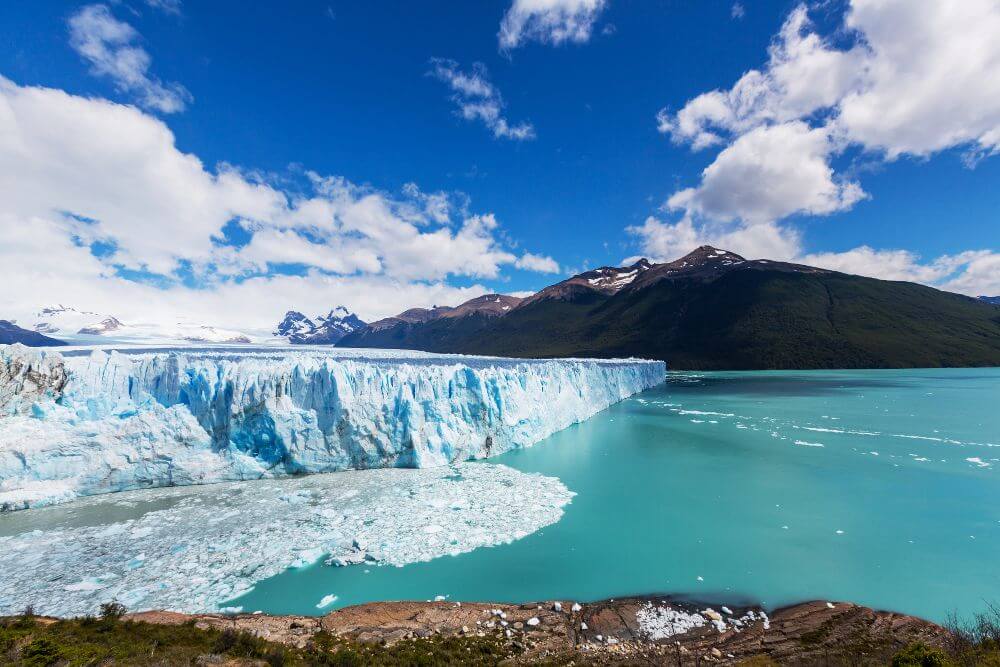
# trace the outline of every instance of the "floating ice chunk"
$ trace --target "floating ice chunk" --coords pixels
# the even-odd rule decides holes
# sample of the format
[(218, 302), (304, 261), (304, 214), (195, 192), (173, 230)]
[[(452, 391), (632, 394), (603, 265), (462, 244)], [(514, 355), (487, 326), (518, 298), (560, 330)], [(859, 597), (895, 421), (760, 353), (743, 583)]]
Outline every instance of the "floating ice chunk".
[(980, 457), (969, 457), (964, 460), (975, 465), (981, 468), (986, 468), (991, 466), (991, 464), (982, 460)]
[(683, 415), (714, 416), (725, 417), (735, 417), (734, 413), (724, 413), (711, 411), (689, 410), (682, 410), (677, 411)]
[(329, 594), (324, 596), (316, 606), (316, 608), (321, 609), (325, 608), (333, 604), (339, 599), (337, 595), (333, 594)]
[(796, 440), (793, 444), (800, 446), (815, 447), (819, 447), (821, 448), (825, 446), (821, 443), (817, 443), (800, 440)]
[(434, 599), (435, 602), (441, 602), (446, 600), (448, 596), (444, 595), (436, 595)]
[[(69, 505), (30, 510), (31, 516), (56, 528), (0, 536), (0, 615), (12, 615), (32, 604), (38, 613), (64, 616), (96, 613), (103, 602), (128, 599), (131, 610), (160, 609), (186, 612), (211, 612), (251, 590), (256, 583), (304, 560), (303, 554), (324, 553), (344, 563), (358, 562), (359, 545), (365, 548), (361, 561), (401, 565), (511, 541), (558, 521), (572, 495), (558, 479), (520, 472), (498, 464), (464, 463), (449, 467), (418, 470), (386, 469), (358, 471), (285, 479), (157, 489), (83, 499)], [(423, 528), (433, 522), (455, 537), (451, 540), (428, 540)], [(465, 509), (441, 511), (435, 500), (467, 499)], [(279, 500), (282, 496), (308, 494), (314, 502), (287, 504)], [(121, 501), (138, 501), (125, 519)], [(97, 523), (71, 521), (78, 515), (99, 517)], [(142, 567), (132, 567), (139, 551), (144, 555)], [(339, 500), (349, 488), (358, 491), (346, 500)], [(63, 577), (64, 585), (52, 585), (53, 577)], [(225, 521), (211, 521), (219, 515), (230, 515)]]

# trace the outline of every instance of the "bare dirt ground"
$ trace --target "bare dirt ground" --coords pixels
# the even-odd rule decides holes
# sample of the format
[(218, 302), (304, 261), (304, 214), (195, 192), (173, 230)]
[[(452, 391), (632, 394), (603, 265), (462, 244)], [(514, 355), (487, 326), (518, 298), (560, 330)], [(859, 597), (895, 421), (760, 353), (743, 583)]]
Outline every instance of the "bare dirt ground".
[[(345, 608), (320, 617), (249, 615), (188, 615), (169, 612), (146, 612), (128, 615), (132, 619), (158, 623), (181, 623), (193, 619), (198, 627), (246, 631), (265, 639), (304, 648), (319, 631), (363, 643), (393, 644), (399, 640), (430, 637), (501, 635), (510, 644), (517, 663), (539, 662), (601, 664), (737, 664), (749, 660), (767, 664), (887, 664), (893, 654), (914, 641), (931, 646), (946, 646), (951, 634), (945, 628), (912, 616), (874, 610), (849, 603), (807, 602), (774, 611), (766, 623), (758, 620), (738, 628), (728, 623), (723, 631), (711, 622), (711, 614), (705, 614), (706, 625), (654, 640), (638, 621), (637, 613), (649, 604), (694, 613), (704, 612), (708, 606), (656, 598), (621, 599), (576, 605), (571, 601), (550, 601), (524, 605), (442, 602), (379, 602)], [(733, 616), (741, 616), (746, 609), (733, 609)]]

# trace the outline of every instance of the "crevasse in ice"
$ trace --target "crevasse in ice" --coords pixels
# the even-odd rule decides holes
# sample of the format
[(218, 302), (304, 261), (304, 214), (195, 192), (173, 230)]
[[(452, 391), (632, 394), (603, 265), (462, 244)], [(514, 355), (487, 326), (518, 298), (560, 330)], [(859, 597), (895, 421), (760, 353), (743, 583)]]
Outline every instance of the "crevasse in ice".
[(482, 458), (532, 444), (664, 379), (664, 363), (638, 360), (516, 360), (392, 351), (326, 349), (186, 348), (122, 351), (76, 350), (61, 353), (0, 345), (0, 509), (20, 509), (111, 491), (379, 467), (428, 467), (473, 458)]

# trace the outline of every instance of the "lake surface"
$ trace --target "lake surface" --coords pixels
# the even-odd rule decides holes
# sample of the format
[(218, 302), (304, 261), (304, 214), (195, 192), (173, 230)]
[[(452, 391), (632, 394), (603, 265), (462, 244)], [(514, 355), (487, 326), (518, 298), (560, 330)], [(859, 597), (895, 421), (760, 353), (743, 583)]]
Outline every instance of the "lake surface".
[[(685, 594), (697, 598), (760, 603), (771, 608), (806, 599), (846, 600), (944, 621), (951, 610), (968, 614), (1000, 599), (1000, 369), (699, 373), (671, 373), (666, 384), (623, 402), (532, 447), (486, 461), (559, 478), (576, 494), (560, 522), (513, 543), (401, 567), (316, 565), (283, 573), (261, 582), (253, 592), (226, 604), (275, 613), (322, 614), (332, 608), (377, 600), (426, 599), (524, 601), (564, 598), (586, 600), (647, 593)], [(337, 603), (317, 610), (321, 598), (337, 595)]]

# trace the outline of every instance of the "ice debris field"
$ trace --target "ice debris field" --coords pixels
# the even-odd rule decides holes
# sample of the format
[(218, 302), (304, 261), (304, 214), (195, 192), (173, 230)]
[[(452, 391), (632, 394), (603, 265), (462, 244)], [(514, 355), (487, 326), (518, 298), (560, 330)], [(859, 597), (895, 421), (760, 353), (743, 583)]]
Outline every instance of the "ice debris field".
[[(31, 605), (37, 613), (66, 616), (96, 613), (101, 603), (117, 599), (131, 610), (162, 609), (189, 612), (220, 611), (219, 604), (249, 592), (255, 583), (291, 567), (305, 567), (320, 561), (336, 566), (357, 563), (400, 565), (514, 541), (559, 520), (573, 494), (556, 478), (519, 472), (506, 466), (478, 463), (461, 464), (420, 470), (383, 469), (312, 475), (302, 477), (157, 489), (86, 498), (73, 503), (5, 515), (0, 522), (0, 615), (14, 614)], [(317, 590), (317, 610), (336, 601)]]
[(318, 348), (145, 348), (113, 350), (63, 348), (58, 352), (14, 346), (0, 346), (0, 510), (27, 509), (107, 492), (372, 468), (423, 468), (490, 456), (532, 444), (666, 379), (664, 363), (638, 360), (520, 360), (396, 351)]

